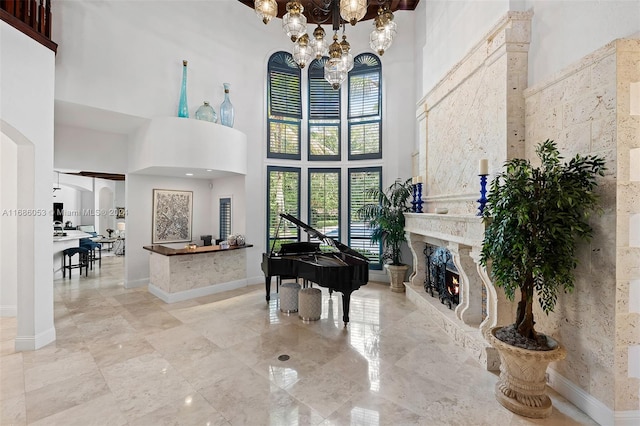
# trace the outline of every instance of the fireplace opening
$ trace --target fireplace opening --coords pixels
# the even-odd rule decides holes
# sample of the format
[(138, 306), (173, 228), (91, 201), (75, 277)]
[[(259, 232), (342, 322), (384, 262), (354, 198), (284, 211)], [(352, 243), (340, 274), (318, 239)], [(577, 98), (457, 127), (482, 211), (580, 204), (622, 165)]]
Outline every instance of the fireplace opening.
[(426, 276), (424, 286), (426, 291), (433, 297), (438, 297), (442, 304), (446, 304), (451, 309), (459, 303), (459, 273), (453, 262), (451, 254), (445, 247), (438, 247), (427, 244), (424, 250), (426, 261)]

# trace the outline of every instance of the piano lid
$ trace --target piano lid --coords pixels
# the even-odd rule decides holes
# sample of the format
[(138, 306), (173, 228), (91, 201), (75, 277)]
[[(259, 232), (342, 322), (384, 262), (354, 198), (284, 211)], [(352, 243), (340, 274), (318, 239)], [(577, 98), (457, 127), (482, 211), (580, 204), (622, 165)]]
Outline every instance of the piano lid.
[(368, 263), (370, 261), (365, 256), (352, 249), (348, 246), (334, 239), (323, 234), (314, 228), (291, 215), (286, 213), (280, 213), (281, 217), (291, 222), (304, 230), (309, 235), (313, 238), (319, 239), (326, 244), (343, 253), (349, 254), (365, 261)]

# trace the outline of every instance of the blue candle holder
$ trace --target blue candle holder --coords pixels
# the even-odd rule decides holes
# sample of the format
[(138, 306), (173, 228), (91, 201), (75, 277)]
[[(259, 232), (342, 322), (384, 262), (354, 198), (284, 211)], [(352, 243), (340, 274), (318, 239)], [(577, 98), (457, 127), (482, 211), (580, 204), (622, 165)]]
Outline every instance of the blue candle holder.
[(411, 211), (415, 213), (417, 208), (416, 206), (417, 202), (416, 199), (417, 193), (416, 184), (413, 184), (412, 187), (412, 199), (411, 204), (412, 206)]
[(487, 180), (487, 175), (479, 175), (480, 177), (480, 183), (481, 187), (480, 192), (480, 198), (476, 201), (479, 203), (477, 216), (482, 216), (483, 214), (484, 209), (487, 202), (486, 194), (487, 192), (486, 188)]
[(423, 206), (422, 195), (422, 183), (417, 183), (415, 186), (417, 192), (416, 197), (416, 213), (423, 213), (422, 204)]

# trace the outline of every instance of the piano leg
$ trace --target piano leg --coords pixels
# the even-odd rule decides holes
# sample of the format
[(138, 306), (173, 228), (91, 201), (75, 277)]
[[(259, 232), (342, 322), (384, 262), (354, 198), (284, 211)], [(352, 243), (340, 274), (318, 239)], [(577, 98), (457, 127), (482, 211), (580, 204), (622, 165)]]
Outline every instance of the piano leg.
[(266, 300), (268, 303), (270, 300), (271, 280), (271, 276), (266, 276), (265, 279)]
[(351, 293), (350, 292), (348, 293), (343, 293), (342, 299), (343, 301), (343, 318), (344, 326), (346, 327), (349, 321), (349, 317), (350, 297)]

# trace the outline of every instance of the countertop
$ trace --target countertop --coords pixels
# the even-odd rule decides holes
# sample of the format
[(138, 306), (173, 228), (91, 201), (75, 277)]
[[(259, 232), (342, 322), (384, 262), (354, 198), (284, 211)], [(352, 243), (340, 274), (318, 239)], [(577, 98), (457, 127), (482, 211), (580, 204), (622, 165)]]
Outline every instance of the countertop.
[(159, 254), (167, 256), (182, 255), (187, 255), (207, 253), (218, 252), (242, 249), (253, 247), (251, 244), (246, 244), (241, 246), (231, 246), (225, 249), (221, 248), (219, 245), (205, 246), (198, 246), (194, 249), (184, 248), (172, 248), (161, 245), (157, 245), (143, 246), (143, 249)]
[(93, 235), (80, 231), (73, 230), (70, 230), (66, 231), (62, 231), (68, 235), (64, 236), (54, 236), (53, 238), (53, 242), (69, 241), (78, 240), (82, 238), (89, 238), (93, 237)]

